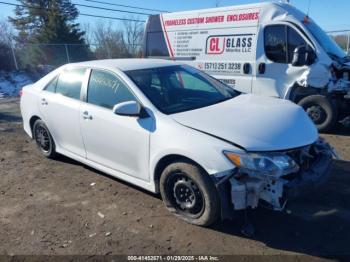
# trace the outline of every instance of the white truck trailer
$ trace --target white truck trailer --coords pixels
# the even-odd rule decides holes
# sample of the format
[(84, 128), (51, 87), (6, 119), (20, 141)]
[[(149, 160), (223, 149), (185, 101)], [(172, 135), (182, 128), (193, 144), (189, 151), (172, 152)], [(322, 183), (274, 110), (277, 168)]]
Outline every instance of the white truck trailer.
[(169, 59), (182, 60), (195, 67), (205, 71), (243, 93), (251, 93), (288, 99), (302, 106), (308, 113), (320, 131), (330, 130), (338, 121), (349, 122), (350, 102), (350, 59), (345, 53), (315, 22), (304, 13), (288, 3), (262, 3), (162, 14), (150, 16), (146, 24), (143, 51), (143, 57), (161, 57)]

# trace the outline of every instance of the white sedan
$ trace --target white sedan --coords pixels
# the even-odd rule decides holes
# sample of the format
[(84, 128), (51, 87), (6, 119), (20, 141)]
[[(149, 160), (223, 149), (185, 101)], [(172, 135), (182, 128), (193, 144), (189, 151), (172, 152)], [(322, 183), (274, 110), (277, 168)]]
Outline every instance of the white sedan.
[(329, 145), (319, 138), (315, 127), (302, 108), (288, 101), (271, 98), (240, 94), (206, 74), (189, 66), (171, 61), (151, 59), (122, 59), (94, 61), (65, 65), (50, 73), (32, 85), (23, 88), (21, 99), (21, 109), (25, 130), (36, 142), (43, 155), (52, 159), (59, 153), (116, 177), (156, 193), (160, 192), (166, 207), (177, 216), (191, 223), (199, 225), (210, 225), (218, 219), (230, 217), (235, 210), (254, 208), (261, 204), (275, 210), (282, 210), (287, 199), (309, 191), (326, 180), (332, 163), (332, 153)]

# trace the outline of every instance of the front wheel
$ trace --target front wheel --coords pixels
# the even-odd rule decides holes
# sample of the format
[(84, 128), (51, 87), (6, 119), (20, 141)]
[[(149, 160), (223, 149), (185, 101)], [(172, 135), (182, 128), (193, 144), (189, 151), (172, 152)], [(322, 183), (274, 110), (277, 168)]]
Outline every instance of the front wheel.
[(162, 173), (160, 180), (160, 190), (162, 198), (168, 210), (176, 215), (176, 216), (189, 223), (202, 226), (208, 226), (214, 223), (219, 218), (220, 212), (220, 205), (218, 193), (213, 182), (205, 171), (190, 162), (182, 161), (184, 162), (175, 162), (166, 167)]
[(334, 127), (336, 123), (337, 119), (338, 111), (337, 113), (337, 108), (330, 99), (325, 96), (321, 95), (312, 95), (304, 98), (300, 100), (298, 104), (304, 108), (304, 109), (315, 124), (317, 128), (320, 132), (324, 132), (328, 131)]
[(44, 156), (48, 158), (54, 158), (58, 155), (57, 154), (55, 150), (55, 145), (52, 137), (47, 127), (43, 121), (39, 119), (34, 123), (33, 127), (33, 131), (34, 139), (39, 149)]

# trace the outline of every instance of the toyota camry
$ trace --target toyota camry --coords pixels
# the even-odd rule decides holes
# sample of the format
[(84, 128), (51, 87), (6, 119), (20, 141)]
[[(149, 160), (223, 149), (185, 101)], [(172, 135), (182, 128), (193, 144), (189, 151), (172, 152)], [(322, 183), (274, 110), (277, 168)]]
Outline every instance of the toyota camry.
[(312, 191), (327, 180), (332, 162), (332, 148), (320, 138), (314, 125), (302, 108), (285, 100), (238, 93), (223, 83), (196, 69), (178, 62), (154, 59), (121, 59), (84, 62), (65, 65), (55, 70), (33, 84), (22, 88), (21, 109), (25, 132), (34, 139), (44, 157), (54, 158), (60, 153), (103, 172), (161, 195), (166, 207), (178, 217), (193, 224), (206, 226), (233, 215), (235, 211), (262, 206), (275, 210), (282, 210), (287, 200)]

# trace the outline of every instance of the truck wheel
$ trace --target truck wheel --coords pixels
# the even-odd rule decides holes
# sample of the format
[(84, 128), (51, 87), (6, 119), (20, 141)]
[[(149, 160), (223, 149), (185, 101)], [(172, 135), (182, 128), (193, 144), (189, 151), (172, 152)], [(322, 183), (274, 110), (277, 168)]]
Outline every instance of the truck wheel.
[(168, 210), (181, 219), (189, 223), (202, 226), (208, 226), (214, 223), (219, 218), (220, 212), (220, 203), (218, 193), (213, 182), (205, 171), (190, 162), (182, 161), (173, 163), (167, 166), (161, 174), (160, 183), (160, 190), (162, 198)]
[(310, 95), (300, 100), (298, 104), (303, 107), (315, 124), (318, 130), (321, 132), (329, 131), (331, 129), (335, 126), (337, 119), (338, 111), (337, 113), (337, 108), (327, 97), (320, 95)]
[(36, 120), (33, 126), (33, 135), (37, 145), (39, 149), (44, 156), (48, 158), (54, 159), (57, 155), (57, 154), (55, 150), (55, 144), (51, 135), (47, 127), (43, 121), (39, 119), (40, 120)]

